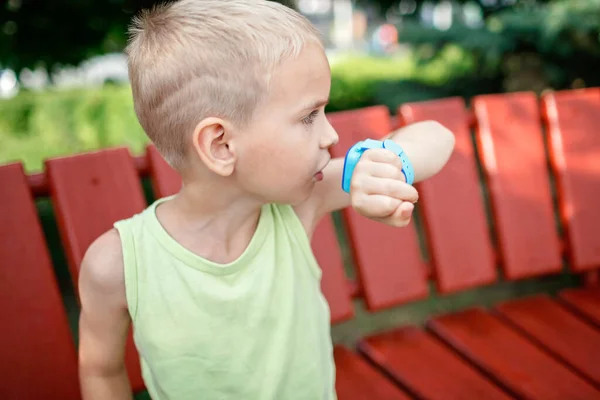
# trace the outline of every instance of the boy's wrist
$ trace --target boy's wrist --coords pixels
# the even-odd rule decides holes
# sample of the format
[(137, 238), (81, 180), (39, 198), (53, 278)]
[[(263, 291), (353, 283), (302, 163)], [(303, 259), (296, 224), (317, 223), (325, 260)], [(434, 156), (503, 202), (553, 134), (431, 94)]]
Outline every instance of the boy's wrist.
[(402, 163), (402, 172), (405, 178), (405, 182), (412, 186), (415, 176), (412, 164), (401, 146), (391, 139), (378, 140), (366, 139), (366, 140), (358, 142), (348, 150), (344, 161), (344, 165), (342, 177), (342, 189), (346, 192), (350, 193), (350, 185), (354, 169), (365, 151), (372, 149), (386, 149), (391, 151), (399, 157)]

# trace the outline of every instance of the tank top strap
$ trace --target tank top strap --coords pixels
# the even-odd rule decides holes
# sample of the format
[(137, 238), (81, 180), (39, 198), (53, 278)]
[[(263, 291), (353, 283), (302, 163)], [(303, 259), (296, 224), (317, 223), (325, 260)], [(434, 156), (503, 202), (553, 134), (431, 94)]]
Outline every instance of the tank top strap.
[(127, 304), (131, 319), (134, 322), (137, 314), (137, 304), (138, 300), (137, 289), (138, 275), (137, 259), (135, 251), (135, 237), (132, 226), (133, 222), (133, 218), (116, 222), (114, 225), (120, 236), (121, 246), (123, 257), (124, 278)]
[(137, 315), (139, 298), (138, 293), (138, 287), (139, 269), (137, 252), (144, 243), (136, 243), (136, 236), (139, 240), (139, 234), (140, 230), (144, 230), (144, 220), (155, 215), (155, 211), (157, 206), (173, 197), (169, 196), (157, 200), (140, 213), (126, 219), (118, 221), (113, 225), (120, 235), (121, 245), (123, 255), (124, 277), (127, 304), (131, 319), (134, 323)]

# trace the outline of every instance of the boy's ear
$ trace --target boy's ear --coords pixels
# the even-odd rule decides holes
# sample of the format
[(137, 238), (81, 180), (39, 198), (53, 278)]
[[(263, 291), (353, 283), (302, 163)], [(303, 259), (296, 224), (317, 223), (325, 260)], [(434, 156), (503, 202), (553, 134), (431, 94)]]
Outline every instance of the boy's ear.
[(193, 135), (193, 145), (196, 152), (201, 159), (208, 168), (217, 174), (223, 176), (229, 176), (233, 173), (236, 159), (236, 155), (230, 143), (231, 136), (228, 131), (231, 127), (227, 122), (221, 119), (211, 117), (203, 120), (196, 126)]

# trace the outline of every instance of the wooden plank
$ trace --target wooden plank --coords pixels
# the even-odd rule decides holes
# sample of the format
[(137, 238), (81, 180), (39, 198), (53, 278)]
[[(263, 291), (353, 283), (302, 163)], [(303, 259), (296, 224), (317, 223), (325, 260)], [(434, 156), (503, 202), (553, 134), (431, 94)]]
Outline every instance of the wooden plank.
[(469, 117), (462, 99), (456, 98), (450, 98), (417, 103), (406, 104), (400, 107), (399, 112), (406, 124), (427, 120), (437, 120), (453, 132), (455, 136), (455, 150), (447, 164), (438, 175), (417, 185), (420, 195), (420, 202), (432, 263), (434, 268), (438, 290), (442, 293), (450, 293), (491, 283), (496, 280), (495, 258), (491, 244), (484, 205), (481, 194), (476, 161), (469, 126)]
[[(116, 221), (130, 217), (142, 211), (146, 206), (139, 180), (133, 161), (127, 149), (119, 148), (49, 160), (46, 163), (53, 201), (59, 230), (69, 263), (72, 278), (76, 289), (80, 263), (89, 245), (100, 235), (111, 228)], [(135, 391), (142, 390), (144, 386), (141, 375), (139, 357), (135, 348), (132, 335), (130, 330), (126, 350), (126, 363), (132, 387)]]
[(0, 197), (2, 204), (0, 208), (0, 291), (0, 324), (3, 328), (0, 334), (0, 397), (4, 400), (31, 399), (80, 399), (76, 348), (70, 331), (66, 314), (32, 197), (21, 164), (10, 164), (0, 167)]
[(477, 121), (477, 135), (482, 163), (489, 189), (503, 269), (506, 277), (512, 280), (525, 278), (543, 274), (560, 272), (562, 268), (561, 245), (555, 224), (552, 198), (537, 98), (534, 93), (516, 93), (514, 94), (488, 95), (476, 97), (473, 102), (473, 107)]
[(130, 217), (143, 210), (146, 205), (133, 161), (127, 149), (119, 148), (48, 160), (46, 164), (54, 207), (56, 212), (58, 225), (66, 250), (72, 277), (76, 287), (78, 275), (78, 269), (87, 248), (100, 235), (111, 228), (116, 221)]
[(584, 400), (600, 398), (600, 392), (583, 378), (573, 372), (569, 368), (541, 349), (504, 322), (480, 309), (473, 309), (433, 319), (427, 325), (446, 342), (468, 359), (520, 398), (547, 400), (578, 399)]
[(349, 319), (354, 316), (354, 311), (351, 297), (346, 278), (342, 257), (337, 239), (334, 225), (330, 216), (327, 216), (318, 224), (311, 241), (313, 252), (322, 271), (322, 276), (321, 285), (323, 293), (329, 304), (331, 323), (338, 323)]
[(178, 172), (169, 165), (158, 151), (154, 145), (149, 145), (146, 152), (149, 164), (151, 180), (154, 192), (157, 198), (162, 198), (176, 194), (181, 188), (182, 184), (182, 180)]
[(373, 362), (385, 371), (417, 398), (437, 400), (486, 399), (510, 399), (508, 395), (438, 340), (420, 328), (410, 327), (387, 332), (370, 337), (360, 343), (360, 350)]
[(344, 347), (336, 346), (334, 349), (334, 355), (336, 366), (336, 389), (338, 400), (407, 400), (411, 398), (405, 394), (389, 380), (373, 368), (364, 360), (354, 353)]
[(600, 165), (598, 161), (600, 153), (600, 138), (597, 131), (600, 124), (600, 90), (574, 90), (547, 94), (543, 97), (544, 113), (547, 119), (549, 138), (550, 159), (556, 178), (559, 197), (559, 208), (562, 221), (566, 231), (571, 270), (579, 272), (600, 268), (600, 237), (597, 233), (600, 225), (600, 209), (597, 204), (600, 197)]
[[(363, 217), (350, 207), (342, 211), (352, 249), (353, 257), (368, 310), (373, 311), (395, 306), (413, 300), (424, 298), (428, 293), (426, 270), (420, 254), (416, 232), (413, 225), (400, 229), (388, 226)], [(329, 120), (340, 136), (339, 143), (331, 149), (332, 157), (344, 157), (349, 148), (359, 141), (367, 138), (378, 139), (391, 132), (389, 110), (381, 105), (362, 109), (328, 114)]]
[(504, 303), (496, 307), (499, 313), (516, 326), (528, 334), (536, 342), (568, 364), (600, 387), (600, 335), (600, 331), (587, 324), (556, 302), (544, 295), (540, 295), (522, 300), (515, 300)]
[(593, 324), (600, 328), (600, 288), (585, 288), (579, 289), (567, 289), (559, 293), (559, 298), (568, 305), (575, 311), (581, 315)]

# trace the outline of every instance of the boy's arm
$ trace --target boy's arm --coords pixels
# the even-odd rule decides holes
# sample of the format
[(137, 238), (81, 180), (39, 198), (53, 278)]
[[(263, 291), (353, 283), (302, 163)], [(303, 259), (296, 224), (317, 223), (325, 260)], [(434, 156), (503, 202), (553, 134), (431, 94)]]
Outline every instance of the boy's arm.
[(125, 345), (130, 322), (126, 302), (122, 253), (119, 234), (114, 228), (96, 240), (87, 251), (81, 266), (79, 281), (79, 291), (81, 303), (81, 310), (79, 326), (79, 371), (83, 400), (103, 399), (126, 400), (132, 399), (132, 392), (125, 367), (124, 360)]
[[(297, 211), (310, 234), (321, 217), (331, 212), (352, 206), (362, 215), (393, 226), (407, 226), (418, 195), (414, 187), (405, 183), (405, 178), (401, 171), (402, 164), (398, 156), (385, 149), (372, 149), (365, 152), (356, 166), (352, 178), (350, 195), (342, 190), (341, 183), (344, 162), (344, 158), (337, 158), (331, 161), (324, 171), (324, 180), (316, 186), (311, 198), (297, 208)], [(428, 179), (439, 172), (447, 162), (454, 148), (454, 134), (436, 121), (426, 121), (413, 124), (395, 131), (386, 137), (393, 140), (402, 147), (413, 166), (415, 175), (415, 183)]]

